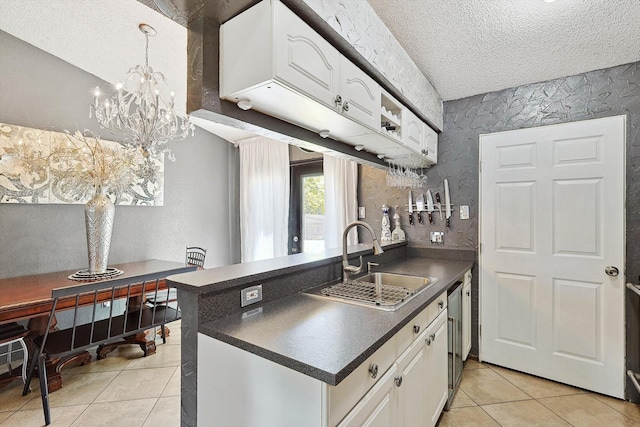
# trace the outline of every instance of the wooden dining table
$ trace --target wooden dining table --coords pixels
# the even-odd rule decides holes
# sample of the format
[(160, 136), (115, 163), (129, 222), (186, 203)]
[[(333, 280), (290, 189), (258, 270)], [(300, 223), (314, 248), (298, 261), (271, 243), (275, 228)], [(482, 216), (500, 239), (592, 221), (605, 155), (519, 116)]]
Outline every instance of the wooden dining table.
[[(52, 293), (54, 289), (71, 287), (86, 283), (69, 279), (77, 270), (55, 272), (0, 279), (0, 324), (27, 320), (31, 339), (44, 333), (53, 304)], [(120, 264), (109, 266), (123, 271), (123, 273), (113, 279), (130, 279), (132, 283), (144, 282), (144, 276), (161, 273), (167, 276), (195, 270), (195, 266), (188, 266), (183, 263), (159, 260), (147, 260)], [(85, 352), (65, 360), (52, 360), (47, 370), (48, 381), (51, 392), (59, 389), (62, 385), (60, 371), (66, 366), (77, 363), (85, 364), (92, 359), (89, 353)], [(143, 294), (156, 291), (156, 283), (153, 281), (140, 288), (140, 293), (128, 295), (130, 305), (141, 306)], [(113, 297), (110, 293), (99, 295), (96, 302), (93, 295), (88, 295), (84, 298), (80, 298), (80, 305), (91, 305), (104, 302), (111, 301)], [(56, 312), (73, 307), (76, 302), (74, 297), (58, 300)], [(130, 343), (140, 343), (142, 339), (151, 350), (147, 353), (152, 355), (155, 351), (155, 342), (146, 341), (146, 337), (136, 337)], [(161, 291), (167, 287), (162, 279), (157, 287)], [(33, 354), (34, 345), (29, 339), (30, 354)], [(126, 298), (127, 294), (119, 295), (115, 294), (115, 298)], [(110, 279), (102, 281), (108, 283)]]

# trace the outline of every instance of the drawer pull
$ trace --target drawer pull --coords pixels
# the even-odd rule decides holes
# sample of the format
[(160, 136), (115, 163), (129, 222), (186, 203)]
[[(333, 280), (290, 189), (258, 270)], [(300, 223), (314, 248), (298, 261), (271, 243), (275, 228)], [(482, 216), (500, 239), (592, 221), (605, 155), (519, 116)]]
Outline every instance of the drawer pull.
[(444, 303), (441, 299), (438, 303), (439, 308), (442, 309), (444, 307)]
[(414, 325), (413, 327), (413, 331), (416, 335), (417, 334), (420, 332), (420, 326), (418, 325)]
[(373, 364), (369, 367), (369, 371), (371, 378), (375, 379), (377, 377), (378, 373), (378, 366), (377, 364)]
[(395, 382), (395, 385), (398, 387), (400, 387), (402, 384), (403, 379), (402, 376), (398, 376), (394, 378)]
[(431, 346), (430, 345), (432, 342), (432, 340), (430, 336), (429, 335), (426, 339), (426, 342), (427, 346)]

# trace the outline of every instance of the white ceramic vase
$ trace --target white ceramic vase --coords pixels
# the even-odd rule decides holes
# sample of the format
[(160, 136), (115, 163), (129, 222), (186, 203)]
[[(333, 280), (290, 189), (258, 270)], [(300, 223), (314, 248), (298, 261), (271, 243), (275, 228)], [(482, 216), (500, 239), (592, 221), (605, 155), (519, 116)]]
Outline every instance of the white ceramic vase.
[(101, 274), (107, 272), (108, 261), (115, 211), (115, 206), (106, 194), (99, 190), (94, 197), (85, 205), (85, 218), (89, 267), (90, 274)]

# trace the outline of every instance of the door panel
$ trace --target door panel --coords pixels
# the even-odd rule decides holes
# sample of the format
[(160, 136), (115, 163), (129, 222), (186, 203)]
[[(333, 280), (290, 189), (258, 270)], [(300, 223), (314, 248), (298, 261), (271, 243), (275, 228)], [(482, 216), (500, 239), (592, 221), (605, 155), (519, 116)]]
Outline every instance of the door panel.
[[(600, 187), (601, 179), (585, 179), (581, 180), (554, 180), (553, 195), (554, 254), (565, 254), (579, 256), (601, 256), (600, 240), (602, 213)], [(572, 209), (566, 209), (564, 200), (572, 200)], [(575, 221), (578, 212), (579, 221)]]
[(511, 145), (498, 147), (496, 148), (497, 160), (496, 169), (507, 169), (522, 168), (535, 167), (536, 159), (536, 144), (518, 144), (516, 145)]
[(605, 266), (612, 265), (624, 272), (625, 141), (626, 116), (606, 118), (484, 135), (480, 137), (481, 178), (480, 231), (480, 316), (482, 328), (480, 356), (485, 361), (617, 397), (624, 396), (624, 276), (610, 277), (605, 274)]
[(496, 282), (498, 294), (498, 340), (517, 345), (535, 348), (536, 314), (534, 303), (535, 299), (535, 277), (531, 276), (502, 273), (497, 273)]
[(591, 163), (601, 161), (600, 153), (602, 152), (601, 138), (595, 137), (588, 137), (584, 138), (577, 138), (554, 141), (554, 165), (584, 163)]
[(602, 334), (601, 303), (600, 294), (602, 283), (592, 283), (555, 279), (554, 283), (553, 304), (554, 309), (553, 313), (554, 321), (553, 339), (554, 343), (553, 355), (584, 359), (591, 361), (602, 362), (602, 351), (600, 339)]
[[(534, 244), (535, 192), (535, 183), (531, 182), (512, 182), (506, 183), (496, 184), (496, 204), (495, 211), (497, 216), (496, 227), (496, 250), (501, 251), (505, 250), (514, 251), (512, 250), (534, 252)], [(516, 221), (511, 221), (504, 216), (510, 216), (514, 215), (520, 220)]]

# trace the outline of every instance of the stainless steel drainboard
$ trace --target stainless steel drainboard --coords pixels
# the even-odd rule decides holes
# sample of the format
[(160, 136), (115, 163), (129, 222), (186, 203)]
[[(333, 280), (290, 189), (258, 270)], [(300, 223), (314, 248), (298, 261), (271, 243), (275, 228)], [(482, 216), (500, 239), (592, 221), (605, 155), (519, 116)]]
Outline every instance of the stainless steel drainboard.
[(327, 287), (320, 291), (321, 294), (330, 297), (336, 297), (382, 306), (394, 306), (409, 297), (417, 292), (403, 287), (395, 286), (379, 285), (381, 294), (378, 299), (376, 295), (376, 284), (356, 280), (348, 283), (343, 283)]

